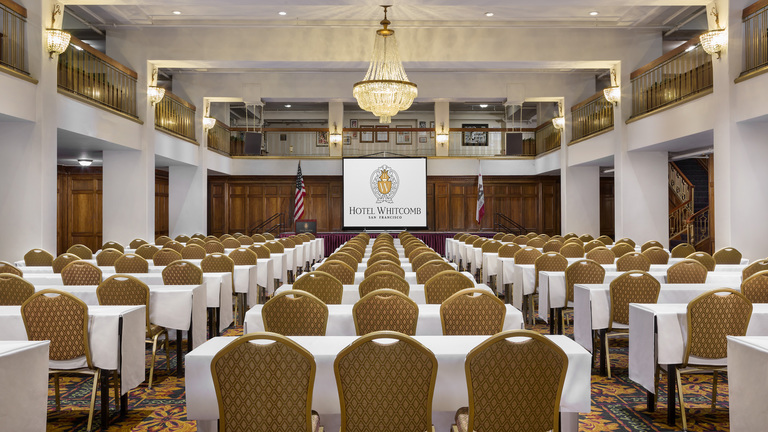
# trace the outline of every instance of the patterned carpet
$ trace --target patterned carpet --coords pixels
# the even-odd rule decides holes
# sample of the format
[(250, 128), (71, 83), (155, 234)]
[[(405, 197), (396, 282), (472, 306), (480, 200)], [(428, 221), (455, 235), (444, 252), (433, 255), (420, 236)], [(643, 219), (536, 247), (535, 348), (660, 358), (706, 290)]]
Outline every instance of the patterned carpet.
[[(600, 377), (597, 370), (593, 368), (592, 383), (592, 413), (580, 415), (580, 431), (658, 431), (681, 430), (682, 424), (678, 414), (678, 428), (671, 428), (666, 425), (666, 387), (662, 378), (658, 407), (654, 413), (646, 411), (646, 392), (628, 379), (626, 339), (611, 340), (611, 363), (613, 375), (611, 379)], [(165, 357), (162, 351), (158, 357), (160, 364), (156, 371), (153, 389), (147, 389), (146, 383), (130, 392), (127, 417), (119, 419), (112, 404), (113, 414), (109, 431), (179, 431), (184, 432), (196, 430), (195, 422), (186, 420), (186, 409), (184, 395), (184, 379), (169, 376), (165, 368)], [(689, 431), (729, 431), (728, 404), (728, 385), (725, 376), (719, 381), (717, 410), (710, 412), (711, 375), (686, 375), (684, 379)], [(89, 378), (72, 377), (62, 379), (62, 408), (60, 412), (55, 411), (53, 384), (51, 380), (49, 395), (48, 430), (66, 432), (86, 430), (91, 382)], [(229, 336), (242, 335), (242, 327), (232, 327), (225, 332)], [(548, 326), (539, 323), (534, 329), (542, 333), (548, 333)], [(171, 366), (174, 371), (176, 363), (175, 351), (172, 346)], [(94, 420), (94, 431), (100, 427), (98, 412)], [(98, 411), (100, 398), (95, 405)]]

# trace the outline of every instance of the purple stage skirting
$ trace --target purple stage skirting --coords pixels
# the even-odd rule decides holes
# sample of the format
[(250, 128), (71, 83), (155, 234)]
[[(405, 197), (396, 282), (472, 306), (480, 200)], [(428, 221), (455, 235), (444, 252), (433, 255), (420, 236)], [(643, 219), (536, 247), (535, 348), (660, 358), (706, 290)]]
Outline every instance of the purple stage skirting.
[[(445, 239), (454, 237), (457, 231), (451, 232), (411, 232), (412, 235), (421, 240), (440, 255), (445, 256)], [(358, 232), (320, 232), (315, 236), (324, 238), (325, 246), (325, 256), (329, 256), (332, 253), (340, 246), (360, 233)], [(479, 232), (475, 233), (469, 233), (484, 237), (492, 238), (497, 233), (493, 232)], [(286, 232), (281, 234), (281, 237), (286, 237), (294, 234)], [(373, 238), (377, 237), (378, 233), (368, 233)], [(393, 237), (397, 238), (397, 233), (390, 233)]]

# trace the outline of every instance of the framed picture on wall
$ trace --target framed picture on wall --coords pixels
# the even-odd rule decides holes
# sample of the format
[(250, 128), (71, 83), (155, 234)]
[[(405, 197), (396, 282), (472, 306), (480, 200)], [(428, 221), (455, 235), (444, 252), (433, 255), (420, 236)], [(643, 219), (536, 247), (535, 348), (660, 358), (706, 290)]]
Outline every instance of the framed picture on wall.
[[(358, 128), (358, 120), (356, 119), (350, 119), (350, 127), (351, 129), (355, 129)], [(357, 138), (358, 132), (353, 130), (352, 135), (353, 138)]]
[(328, 133), (327, 131), (323, 131), (321, 132), (317, 132), (317, 137), (316, 146), (319, 147), (328, 147)]
[(343, 145), (351, 145), (351, 137), (348, 135), (344, 135), (343, 140)]
[(361, 130), (360, 137), (360, 142), (363, 143), (373, 143), (374, 141), (374, 127), (372, 126), (361, 125), (360, 128), (365, 130)]
[[(411, 131), (405, 132), (399, 132), (399, 130), (396, 134), (396, 145), (412, 145)], [(399, 125), (395, 128), (409, 128), (412, 126), (406, 125)]]
[(435, 137), (435, 121), (430, 121), (430, 126), (429, 126), (431, 130), (430, 134), (430, 138), (434, 139)]
[(421, 143), (427, 143), (427, 137), (425, 136), (420, 136), (418, 140), (420, 144)]
[(389, 126), (381, 126), (381, 125), (375, 127), (376, 131), (375, 140), (378, 143), (384, 143), (389, 142)]
[[(462, 146), (487, 146), (488, 142), (487, 131), (463, 131), (462, 134)], [(462, 124), (462, 129), (481, 128), (488, 128), (488, 124)]]

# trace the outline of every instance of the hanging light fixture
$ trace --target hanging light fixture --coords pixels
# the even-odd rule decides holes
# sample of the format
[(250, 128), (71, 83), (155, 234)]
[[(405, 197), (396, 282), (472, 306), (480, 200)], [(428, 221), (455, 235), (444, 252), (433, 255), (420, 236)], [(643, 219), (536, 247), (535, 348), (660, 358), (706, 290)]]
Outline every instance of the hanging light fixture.
[(153, 106), (160, 102), (164, 97), (166, 90), (163, 88), (157, 86), (157, 78), (158, 70), (153, 68), (153, 74), (151, 84), (148, 88), (147, 92), (149, 101), (150, 101), (152, 106)]
[(727, 45), (727, 41), (728, 35), (724, 28), (721, 29), (719, 23), (719, 16), (715, 5), (713, 7), (711, 13), (714, 17), (716, 26), (717, 28), (700, 35), (700, 40), (702, 47), (708, 54), (712, 55), (717, 54), (717, 59), (721, 58), (721, 52)]
[(555, 129), (560, 130), (564, 129), (565, 125), (565, 120), (563, 112), (562, 103), (563, 102), (558, 102), (558, 116), (552, 119), (552, 122)]
[(210, 102), (206, 100), (204, 108), (204, 116), (202, 121), (204, 130), (207, 131), (213, 128), (216, 123), (216, 119), (210, 116)]
[(436, 133), (436, 143), (442, 145), (440, 146), (444, 146), (449, 143), (449, 137), (450, 139), (449, 133), (450, 132), (445, 129), (444, 123), (441, 123), (441, 131)]
[(51, 28), (46, 29), (46, 48), (49, 53), (49, 58), (52, 59), (54, 54), (60, 54), (66, 51), (71, 39), (71, 34), (60, 29), (55, 28), (56, 15), (62, 14), (60, 4), (55, 4), (52, 15)]
[(391, 123), (391, 117), (410, 107), (418, 93), (416, 84), (409, 82), (401, 62), (394, 30), (387, 28), (391, 24), (386, 15), (388, 6), (382, 6), (384, 10), (384, 18), (380, 23), (384, 28), (377, 30), (373, 53), (369, 67), (364, 79), (353, 86), (353, 94), (362, 110), (368, 111), (379, 117), (381, 123)]
[(332, 132), (328, 131), (330, 132), (329, 138), (329, 142), (334, 145), (334, 147), (338, 146), (342, 141), (342, 135), (339, 131), (338, 133), (337, 125), (334, 121), (333, 127), (333, 131)]
[(612, 86), (604, 89), (603, 92), (605, 99), (609, 102), (615, 105), (619, 102), (621, 95), (620, 85), (618, 86), (616, 78), (615, 70), (611, 69), (610, 73), (612, 81)]

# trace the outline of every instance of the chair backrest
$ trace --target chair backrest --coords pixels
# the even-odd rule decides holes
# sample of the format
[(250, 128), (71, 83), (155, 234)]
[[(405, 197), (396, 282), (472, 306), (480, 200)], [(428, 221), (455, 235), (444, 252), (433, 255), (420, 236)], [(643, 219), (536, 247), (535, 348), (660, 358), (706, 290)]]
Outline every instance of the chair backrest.
[(706, 252), (700, 252), (695, 252), (686, 257), (686, 260), (695, 260), (699, 262), (707, 268), (707, 271), (715, 271), (716, 263), (713, 257)]
[(102, 280), (102, 271), (96, 266), (86, 261), (78, 260), (67, 264), (61, 271), (61, 276), (63, 284), (68, 286), (87, 285), (99, 285)]
[(143, 282), (133, 276), (117, 274), (107, 278), (99, 284), (96, 290), (96, 294), (100, 305), (141, 305), (145, 306), (146, 324), (148, 330), (150, 327), (150, 291), (148, 286)]
[(223, 241), (224, 239), (231, 238), (236, 238), (231, 235), (227, 233), (223, 234), (218, 238), (219, 241)]
[(583, 242), (586, 243), (594, 240), (594, 237), (590, 234), (584, 234), (580, 236), (579, 235), (579, 239)]
[(475, 287), (474, 281), (466, 276), (455, 270), (447, 270), (437, 274), (431, 278), (424, 284), (425, 298), (427, 304), (440, 304), (452, 295), (463, 289)]
[(435, 275), (443, 271), (455, 270), (453, 266), (442, 259), (436, 259), (427, 262), (420, 266), (416, 271), (416, 276), (417, 284), (424, 284), (431, 278)]
[(276, 241), (269, 241), (264, 244), (270, 251), (270, 253), (283, 253), (284, 251), (284, 246), (280, 243)]
[(584, 257), (585, 253), (584, 247), (580, 244), (573, 242), (569, 243), (565, 243), (561, 248), (559, 253), (567, 258), (580, 258)]
[(629, 238), (621, 238), (614, 243), (618, 244), (621, 243), (625, 243), (629, 245), (633, 248), (636, 246), (636, 242)]
[(219, 241), (219, 238), (215, 236), (211, 235), (209, 235), (205, 237), (201, 240), (204, 240), (204, 242), (213, 241)]
[(148, 273), (149, 269), (148, 261), (137, 254), (125, 254), (116, 260), (114, 264), (116, 273)]
[(491, 335), (502, 332), (506, 314), (506, 306), (502, 301), (488, 290), (475, 288), (469, 288), (458, 291), (443, 301), (440, 307), (440, 313), (443, 335)]
[(334, 363), (341, 413), (341, 432), (352, 431), (380, 431), (385, 424), (387, 430), (408, 431), (427, 431), (432, 429), (432, 402), (438, 365), (436, 358), (432, 352), (410, 336), (397, 332), (381, 331), (362, 336), (338, 354)]
[(493, 240), (495, 240), (499, 241), (504, 237), (505, 233), (501, 232), (497, 232), (493, 237)]
[(430, 250), (431, 251), (425, 251), (412, 259), (411, 262), (412, 271), (418, 271), (418, 269), (426, 263), (431, 261), (438, 260), (442, 260), (442, 257), (438, 254)]
[(628, 253), (634, 252), (635, 251), (634, 246), (631, 245), (627, 243), (616, 243), (611, 249), (611, 250), (617, 258), (618, 258)]
[(288, 238), (281, 238), (276, 241), (279, 241), (282, 245), (283, 243), (284, 248), (295, 248), (296, 244), (292, 239)]
[(129, 243), (129, 248), (134, 250), (139, 248), (141, 246), (146, 244), (150, 244), (145, 240), (140, 238), (136, 238)]
[(568, 357), (560, 347), (547, 338), (533, 331), (525, 330), (510, 330), (492, 336), (469, 352), (465, 361), (465, 369), (469, 399), (469, 409), (467, 415), (467, 431), (507, 432), (512, 430), (525, 431), (559, 430), (559, 407), (568, 365)]
[(53, 260), (52, 265), (52, 269), (54, 273), (61, 273), (62, 269), (72, 262), (82, 260), (76, 255), (68, 253), (64, 253)]
[(540, 234), (536, 237), (543, 239), (546, 242), (550, 240), (551, 239), (549, 235), (544, 233)]
[(483, 237), (480, 237), (473, 242), (472, 246), (475, 248), (481, 248), (483, 244), (491, 240), (491, 239)]
[(563, 237), (564, 240), (568, 240), (574, 238), (578, 239), (578, 235), (577, 234), (573, 232), (566, 233)]
[(96, 257), (96, 261), (98, 266), (113, 266), (118, 259), (123, 256), (123, 252), (116, 249), (103, 249)]
[(528, 247), (524, 247), (517, 252), (514, 256), (514, 263), (516, 264), (531, 265), (535, 264), (536, 259), (542, 255), (542, 252), (538, 251), (537, 249)]
[(585, 242), (584, 249), (585, 253), (587, 253), (592, 250), (598, 247), (604, 247), (605, 245), (601, 242), (597, 240), (592, 240), (586, 243)]
[(205, 235), (201, 233), (196, 233), (191, 236), (190, 240), (195, 239), (197, 239), (201, 240), (205, 238)]
[(338, 251), (339, 252), (343, 252), (354, 257), (357, 261), (358, 264), (361, 263), (364, 255), (365, 251), (352, 246), (351, 246), (346, 245), (341, 247)]
[(162, 247), (162, 249), (172, 249), (180, 253), (183, 249), (184, 248), (184, 244), (173, 240), (172, 241), (166, 242)]
[(24, 261), (26, 266), (52, 266), (54, 258), (52, 254), (42, 249), (32, 249), (24, 255)]
[(572, 243), (577, 244), (583, 247), (585, 242), (580, 239), (581, 238), (576, 237), (573, 237), (566, 239), (564, 243), (565, 245), (570, 244)]
[(351, 268), (355, 271), (357, 271), (358, 263), (357, 258), (350, 254), (343, 252), (337, 252), (332, 254), (328, 258), (328, 260), (336, 261), (340, 261), (345, 263)]
[(585, 258), (596, 262), (602, 265), (609, 264), (613, 264), (616, 259), (615, 254), (609, 249), (605, 247), (599, 247), (591, 250), (585, 254)]
[(691, 283), (705, 283), (708, 272), (705, 266), (696, 260), (690, 260), (686, 259), (670, 266), (667, 270), (667, 283), (676, 283), (680, 284)]
[(204, 247), (205, 243), (205, 240), (198, 238), (192, 237), (187, 243), (186, 241), (186, 246), (195, 245), (202, 247)]
[[(753, 309), (752, 303), (741, 293), (733, 289), (721, 288), (704, 293), (689, 302), (687, 308), (687, 340), (683, 362), (683, 367), (687, 366), (692, 356), (707, 359), (721, 359), (727, 357), (727, 341), (726, 336), (745, 336)], [(691, 363), (696, 364), (696, 358)]]
[(8, 273), (0, 274), (0, 305), (21, 305), (31, 296), (35, 293), (35, 289), (33, 285), (18, 275)]
[(332, 260), (325, 260), (316, 270), (330, 274), (340, 281), (345, 285), (350, 285), (354, 284), (355, 274), (355, 270), (344, 262)]
[(544, 253), (551, 252), (559, 252), (563, 245), (564, 244), (560, 241), (556, 239), (552, 239), (548, 241), (542, 246), (542, 249)]
[(260, 234), (253, 234), (251, 237), (254, 242), (257, 243), (264, 243), (267, 241), (266, 237)]
[(726, 247), (716, 251), (713, 255), (714, 260), (718, 264), (727, 264), (736, 265), (741, 263), (742, 255), (737, 249), (730, 247)]
[(305, 238), (297, 235), (293, 235), (289, 237), (289, 238), (293, 240), (296, 245), (300, 245), (304, 243), (305, 242)]
[(235, 265), (256, 265), (258, 261), (258, 257), (255, 252), (249, 249), (243, 247), (239, 247), (234, 250), (230, 252), (228, 256), (232, 259)]
[(224, 253), (225, 251), (224, 245), (221, 242), (217, 241), (207, 241), (203, 247), (208, 254), (215, 253)]
[(199, 285), (203, 283), (203, 272), (201, 268), (189, 262), (180, 260), (169, 264), (162, 270), (162, 277), (164, 285)]
[(604, 282), (605, 274), (605, 269), (598, 263), (589, 259), (584, 259), (573, 263), (565, 270), (566, 292), (566, 297), (567, 301), (573, 301), (574, 285), (578, 283), (581, 284), (600, 284)]
[(239, 248), (241, 245), (239, 241), (235, 238), (226, 238), (221, 241), (221, 243), (224, 248), (228, 248), (233, 249)]
[(400, 264), (400, 260), (398, 255), (385, 251), (377, 252), (370, 257), (367, 262), (367, 265), (375, 264), (376, 262), (383, 261), (390, 261), (394, 263)]
[(145, 244), (140, 246), (135, 250), (135, 254), (140, 256), (145, 259), (149, 260), (154, 258), (154, 256), (160, 249), (153, 245)]
[(187, 244), (181, 251), (182, 259), (202, 259), (208, 254), (203, 246), (195, 244)]
[(423, 246), (419, 246), (411, 250), (407, 255), (409, 262), (411, 262), (419, 255), (423, 253), (434, 252), (432, 249), (425, 245)]
[[(212, 359), (211, 370), (219, 411), (219, 430), (223, 432), (236, 431), (268, 432), (277, 431), (313, 431), (311, 406), (316, 369), (316, 364), (311, 353), (293, 341), (278, 334), (262, 332), (241, 336), (218, 352)], [(279, 408), (267, 409), (264, 405), (265, 400), (279, 404)]]
[(643, 252), (650, 248), (657, 247), (662, 249), (665, 247), (664, 246), (661, 242), (653, 240), (652, 240), (645, 242), (641, 247), (641, 252)]
[(394, 273), (404, 278), (405, 276), (405, 270), (401, 267), (399, 263), (396, 264), (392, 262), (388, 261), (380, 261), (370, 265), (368, 265), (364, 273), (364, 277), (367, 278), (373, 274), (380, 272), (389, 272)]
[(28, 340), (32, 341), (49, 340), (49, 360), (70, 360), (85, 356), (88, 367), (93, 368), (91, 359), (88, 335), (88, 307), (84, 302), (71, 294), (60, 290), (49, 289), (35, 292), (21, 305), (21, 314), (26, 330)]
[(255, 243), (253, 239), (251, 237), (243, 235), (243, 236), (237, 238), (237, 239), (241, 246), (249, 246)]
[(562, 255), (556, 252), (548, 252), (539, 256), (534, 262), (535, 282), (535, 287), (539, 287), (539, 272), (544, 271), (565, 271), (568, 266), (568, 260)]
[(215, 273), (228, 272), (233, 273), (235, 264), (233, 260), (226, 255), (221, 253), (214, 253), (208, 255), (202, 259), (200, 267), (204, 273)]
[(748, 278), (754, 274), (763, 271), (768, 270), (768, 257), (754, 262), (747, 266), (742, 270), (742, 282)]
[(103, 244), (101, 249), (103, 250), (110, 249), (114, 249), (119, 251), (122, 253), (126, 252), (125, 251), (124, 247), (120, 244), (116, 242), (112, 241), (108, 241)]
[(12, 264), (8, 262), (2, 261), (0, 261), (0, 274), (11, 274), (16, 275), (22, 277), (23, 275), (23, 271), (19, 268)]
[(751, 275), (741, 283), (741, 293), (745, 295), (752, 303), (768, 303), (768, 271), (761, 271)]
[(287, 336), (325, 336), (328, 317), (328, 306), (318, 298), (306, 291), (300, 290), (286, 290), (274, 296), (263, 305), (262, 316), (265, 330)]
[(361, 298), (369, 293), (373, 291), (384, 289), (392, 289), (400, 292), (407, 296), (409, 295), (410, 285), (404, 278), (404, 276), (388, 271), (380, 271), (365, 277), (365, 279), (358, 285), (359, 293)]
[(692, 253), (696, 252), (695, 247), (687, 243), (681, 243), (674, 247), (671, 251), (671, 258), (684, 258)]
[(595, 239), (601, 242), (605, 245), (608, 245), (613, 244), (613, 239), (606, 235), (602, 235)]
[(391, 289), (379, 289), (366, 293), (353, 307), (353, 317), (357, 336), (361, 336), (370, 333), (383, 330), (394, 331), (412, 336), (416, 333), (419, 311), (419, 306), (405, 294), (399, 291)]
[(613, 329), (613, 323), (629, 325), (629, 303), (657, 303), (659, 294), (661, 287), (660, 282), (651, 275), (645, 271), (637, 270), (631, 270), (619, 276), (610, 283), (610, 309), (609, 330)]
[(296, 280), (293, 285), (292, 289), (306, 291), (318, 298), (326, 304), (341, 304), (343, 293), (343, 286), (342, 282), (330, 274), (319, 271), (314, 271), (304, 275)]
[(190, 237), (186, 235), (182, 234), (176, 236), (174, 240), (181, 243), (185, 243), (189, 241), (190, 239)]
[(153, 264), (156, 266), (166, 266), (172, 263), (183, 259), (182, 255), (178, 252), (173, 249), (168, 248), (166, 249), (164, 248), (154, 254), (153, 259)]
[(546, 243), (543, 239), (536, 237), (538, 238), (529, 239), (526, 246), (530, 247), (539, 248), (543, 248), (543, 247)]
[(497, 253), (502, 244), (500, 241), (492, 240), (491, 241), (485, 242), (482, 246), (482, 252), (485, 253)]
[(651, 262), (646, 256), (639, 252), (630, 252), (616, 259), (616, 265), (617, 271), (624, 272), (632, 270), (637, 270), (647, 272), (650, 270)]
[(81, 244), (77, 244), (70, 247), (66, 252), (76, 255), (82, 259), (92, 259), (93, 257), (92, 251), (86, 246)]
[(670, 256), (664, 249), (656, 247), (652, 247), (643, 251), (642, 253), (645, 257), (649, 259), (651, 265), (657, 264), (660, 265), (665, 265), (668, 263)]
[(527, 236), (523, 235), (516, 235), (512, 241), (513, 242), (519, 245), (523, 246), (527, 245), (528, 241), (530, 240)]
[(271, 233), (267, 232), (262, 233), (262, 234), (268, 241), (273, 240), (275, 240), (275, 236)]

